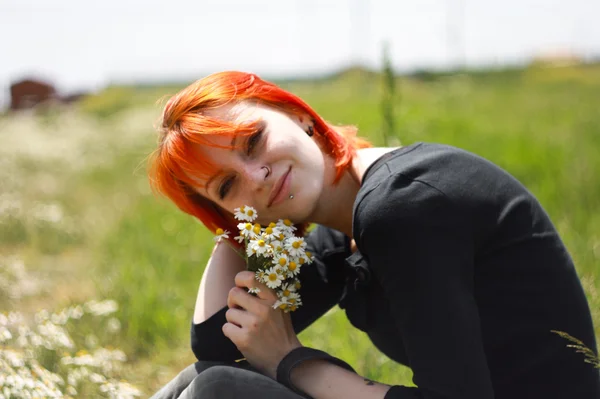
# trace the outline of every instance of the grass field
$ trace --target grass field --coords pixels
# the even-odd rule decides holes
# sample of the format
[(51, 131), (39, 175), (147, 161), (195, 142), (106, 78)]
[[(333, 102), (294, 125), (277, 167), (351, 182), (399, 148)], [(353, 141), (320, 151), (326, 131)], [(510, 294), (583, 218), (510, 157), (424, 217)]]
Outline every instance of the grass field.
[[(95, 298), (116, 300), (120, 309), (114, 314), (121, 327), (112, 335), (103, 337), (105, 345), (122, 349), (129, 359), (117, 376), (128, 380), (149, 395), (194, 359), (189, 349), (189, 325), (201, 274), (212, 245), (211, 235), (197, 222), (150, 193), (145, 175), (145, 158), (155, 144), (156, 136), (152, 127), (160, 112), (155, 101), (163, 95), (174, 93), (179, 87), (148, 88), (112, 87), (70, 109), (2, 116), (0, 122), (0, 311), (19, 311), (28, 316), (42, 308), (55, 310)], [(600, 65), (589, 66), (427, 76), (421, 79), (398, 78), (396, 142), (406, 145), (418, 141), (446, 143), (475, 152), (506, 168), (534, 193), (551, 216), (574, 259), (593, 311), (596, 334), (600, 339), (600, 137)], [(376, 145), (383, 143), (381, 112), (381, 81), (378, 76), (356, 70), (327, 80), (282, 82), (283, 86), (301, 96), (330, 122), (356, 125)], [(410, 384), (410, 370), (395, 364), (373, 348), (365, 335), (352, 329), (343, 312), (334, 309), (299, 336), (302, 342), (345, 359), (368, 378), (391, 384)]]

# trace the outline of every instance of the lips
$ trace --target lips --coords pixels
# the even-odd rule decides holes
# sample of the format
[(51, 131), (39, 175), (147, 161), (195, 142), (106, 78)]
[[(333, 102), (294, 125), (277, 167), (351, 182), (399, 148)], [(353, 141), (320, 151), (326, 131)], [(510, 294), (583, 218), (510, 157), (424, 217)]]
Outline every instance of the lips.
[(281, 177), (277, 182), (274, 187), (271, 193), (269, 198), (267, 207), (269, 207), (273, 204), (274, 200), (278, 197), (291, 170), (291, 166)]

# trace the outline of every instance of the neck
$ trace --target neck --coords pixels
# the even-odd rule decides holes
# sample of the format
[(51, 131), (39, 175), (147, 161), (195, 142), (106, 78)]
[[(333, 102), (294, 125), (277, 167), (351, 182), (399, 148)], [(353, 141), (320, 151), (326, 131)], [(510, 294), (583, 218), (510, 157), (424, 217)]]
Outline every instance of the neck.
[(341, 232), (353, 239), (352, 225), (353, 223), (353, 208), (356, 197), (360, 188), (360, 183), (362, 174), (359, 160), (355, 157), (351, 165), (343, 174), (339, 182), (335, 185), (329, 185), (330, 189), (323, 193), (320, 203), (319, 210), (314, 220), (317, 223), (332, 228)]

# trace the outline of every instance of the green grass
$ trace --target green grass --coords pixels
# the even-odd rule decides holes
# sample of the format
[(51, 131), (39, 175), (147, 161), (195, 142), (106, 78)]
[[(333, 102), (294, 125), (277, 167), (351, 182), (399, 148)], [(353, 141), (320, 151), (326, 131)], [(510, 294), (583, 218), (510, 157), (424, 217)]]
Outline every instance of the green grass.
[[(38, 158), (15, 158), (10, 165), (26, 184), (2, 185), (2, 193), (17, 192), (26, 203), (53, 201), (59, 203), (73, 224), (66, 230), (59, 225), (42, 226), (24, 214), (1, 219), (2, 250), (26, 255), (31, 272), (46, 275), (51, 265), (63, 264), (53, 278), (72, 282), (75, 275), (80, 284), (58, 284), (64, 295), (45, 294), (44, 306), (56, 306), (75, 297), (99, 296), (117, 299), (122, 330), (113, 344), (126, 352), (131, 360), (128, 379), (150, 393), (176, 374), (178, 369), (194, 359), (188, 348), (190, 322), (199, 281), (212, 246), (212, 238), (199, 223), (148, 192), (142, 165), (156, 138), (152, 128), (158, 111), (152, 104), (165, 93), (175, 93), (176, 87), (160, 88), (114, 88), (81, 104), (81, 115), (93, 115), (86, 126), (94, 126), (95, 142), (85, 147), (88, 155), (106, 154), (106, 162), (71, 170)], [(600, 115), (596, 110), (600, 99), (600, 66), (574, 68), (542, 69), (451, 75), (435, 75), (420, 79), (398, 78), (397, 140), (405, 145), (418, 141), (446, 143), (470, 150), (500, 165), (521, 180), (538, 198), (556, 225), (574, 259), (593, 310), (596, 334), (600, 338), (600, 268), (600, 183)], [(376, 75), (349, 73), (327, 81), (282, 83), (285, 87), (301, 96), (330, 122), (355, 125), (377, 145), (382, 143), (381, 82)], [(365, 335), (352, 327), (339, 309), (329, 313), (300, 335), (301, 341), (345, 359), (368, 378), (392, 384), (410, 384), (411, 370), (395, 364), (376, 350)], [(36, 307), (41, 303), (34, 298), (0, 302), (7, 310)], [(36, 184), (47, 170), (57, 179), (55, 189), (44, 193)], [(144, 110), (146, 116), (129, 119), (129, 110)], [(140, 131), (123, 145), (123, 136), (130, 129)], [(61, 117), (52, 117), (51, 129), (61, 129)]]

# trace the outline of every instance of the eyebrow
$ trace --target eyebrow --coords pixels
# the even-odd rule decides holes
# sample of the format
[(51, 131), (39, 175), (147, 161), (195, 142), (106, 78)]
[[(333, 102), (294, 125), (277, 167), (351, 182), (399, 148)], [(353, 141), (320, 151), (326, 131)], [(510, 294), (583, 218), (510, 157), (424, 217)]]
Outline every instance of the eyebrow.
[[(219, 177), (222, 173), (222, 169), (221, 169), (214, 175), (209, 178), (204, 187), (205, 187), (205, 191), (208, 195), (208, 189), (213, 180), (214, 180)], [(237, 137), (238, 136), (234, 134), (230, 143), (231, 146), (230, 151), (234, 151), (236, 143)]]

